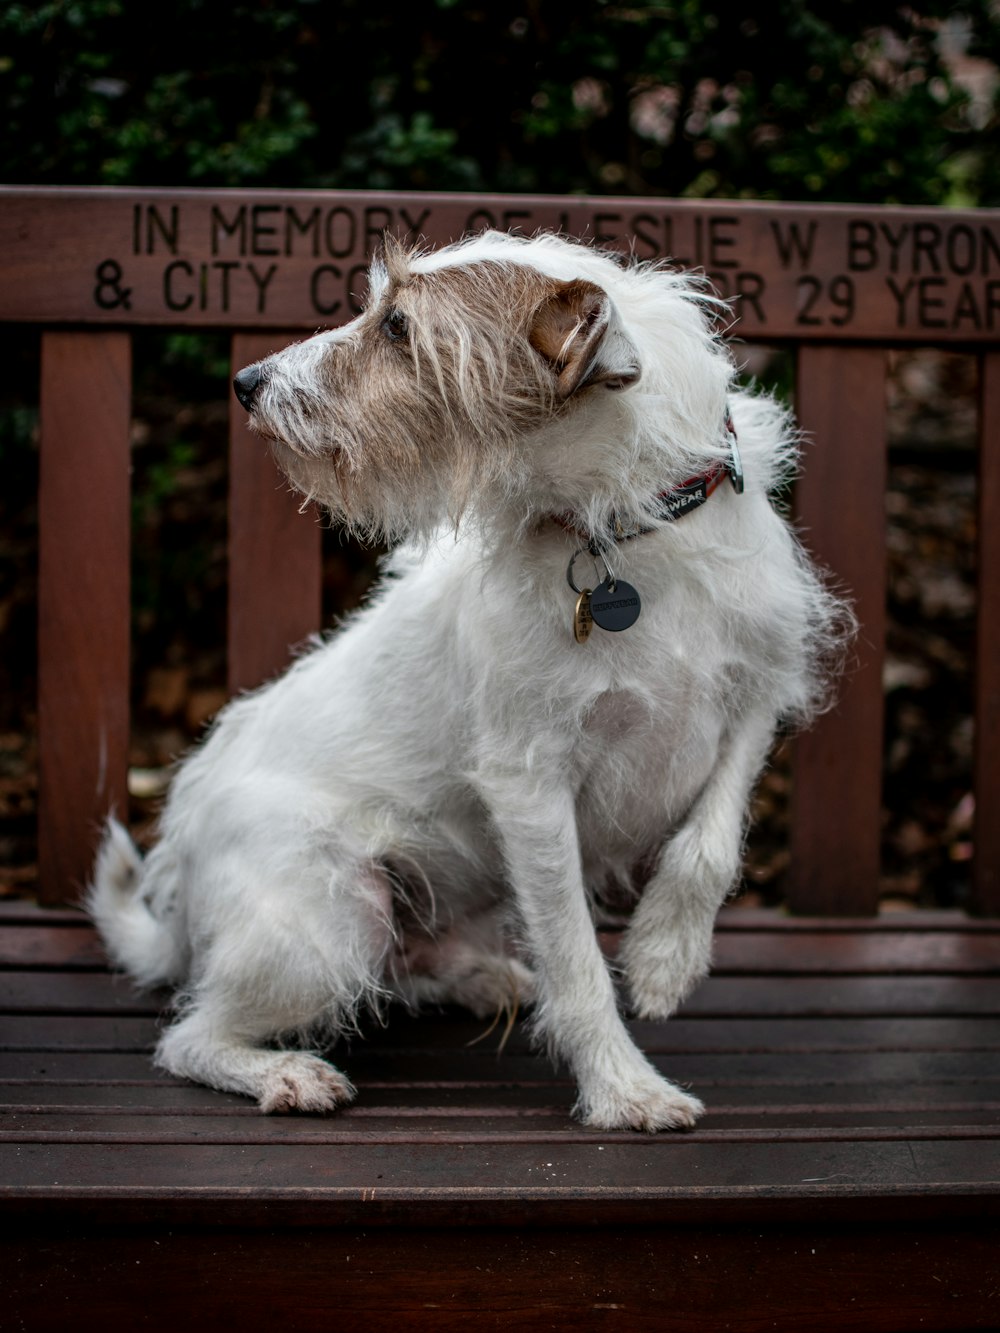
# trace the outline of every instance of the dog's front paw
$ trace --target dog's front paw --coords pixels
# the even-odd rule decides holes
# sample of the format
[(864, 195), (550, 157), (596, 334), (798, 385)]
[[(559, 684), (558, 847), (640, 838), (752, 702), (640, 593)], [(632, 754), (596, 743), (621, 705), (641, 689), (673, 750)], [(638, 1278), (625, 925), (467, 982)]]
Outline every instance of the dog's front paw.
[(356, 1091), (348, 1079), (337, 1069), (319, 1057), (307, 1054), (291, 1053), (280, 1058), (263, 1076), (259, 1102), (261, 1110), (266, 1113), (285, 1113), (293, 1111), (316, 1112), (328, 1112), (354, 1099)]
[(663, 1020), (674, 1014), (688, 994), (706, 974), (707, 968), (686, 974), (681, 974), (669, 966), (643, 968), (636, 974), (630, 971), (628, 984), (632, 1009), (637, 1018), (650, 1020)]
[(710, 935), (704, 940), (648, 937), (630, 934), (626, 936), (621, 954), (633, 1010), (637, 1017), (645, 1019), (664, 1019), (673, 1014), (698, 983), (708, 974), (711, 956)]
[(606, 1087), (582, 1097), (579, 1104), (580, 1117), (585, 1125), (597, 1129), (629, 1129), (652, 1133), (663, 1130), (691, 1130), (705, 1108), (698, 1099), (685, 1093), (669, 1081), (652, 1076), (648, 1079), (622, 1087)]

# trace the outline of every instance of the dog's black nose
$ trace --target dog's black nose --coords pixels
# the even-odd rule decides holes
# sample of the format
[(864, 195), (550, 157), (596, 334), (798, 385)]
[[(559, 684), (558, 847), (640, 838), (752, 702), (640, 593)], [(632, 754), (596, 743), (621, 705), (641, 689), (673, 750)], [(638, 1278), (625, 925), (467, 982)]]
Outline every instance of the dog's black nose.
[(255, 364), (245, 368), (238, 373), (233, 380), (234, 391), (241, 405), (248, 411), (252, 409), (254, 397), (261, 381), (261, 371), (259, 365)]

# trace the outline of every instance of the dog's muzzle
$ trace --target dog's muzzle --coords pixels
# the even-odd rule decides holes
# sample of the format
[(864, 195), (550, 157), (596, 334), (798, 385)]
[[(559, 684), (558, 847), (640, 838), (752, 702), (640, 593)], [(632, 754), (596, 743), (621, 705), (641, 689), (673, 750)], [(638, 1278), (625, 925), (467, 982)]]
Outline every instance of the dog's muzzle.
[(234, 377), (233, 384), (235, 393), (240, 403), (247, 411), (251, 411), (257, 391), (261, 383), (262, 376), (260, 366), (255, 364), (243, 369)]

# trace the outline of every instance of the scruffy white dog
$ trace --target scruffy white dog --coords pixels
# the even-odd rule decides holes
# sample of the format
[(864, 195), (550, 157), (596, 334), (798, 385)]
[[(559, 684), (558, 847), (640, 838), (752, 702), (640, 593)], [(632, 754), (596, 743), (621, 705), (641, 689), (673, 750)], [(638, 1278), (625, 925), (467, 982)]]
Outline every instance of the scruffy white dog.
[(738, 877), (749, 794), (780, 722), (807, 720), (827, 695), (826, 657), (845, 619), (767, 495), (794, 467), (794, 432), (778, 405), (734, 388), (732, 361), (710, 326), (713, 304), (698, 280), (546, 235), (527, 240), (491, 232), (429, 254), (391, 245), (372, 271), (366, 313), (240, 372), (235, 390), (293, 484), (359, 531), (408, 536), (367, 607), (276, 682), (232, 702), (174, 779), (159, 843), (143, 863), (120, 825), (109, 823), (89, 901), (112, 957), (141, 983), (179, 986), (179, 1017), (161, 1039), (156, 1060), (171, 1073), (256, 1097), (264, 1110), (328, 1111), (355, 1095), (346, 1076), (304, 1045), (305, 1033), (328, 1040), (389, 996), (417, 1003), (455, 1001), (484, 1016), (531, 1001), (537, 1031), (574, 1072), (586, 1125), (651, 1130), (691, 1127), (702, 1105), (656, 1071), (630, 1040), (593, 927), (594, 904), (625, 888), (639, 898), (619, 955), (636, 1012), (665, 1018), (708, 970), (714, 915)]

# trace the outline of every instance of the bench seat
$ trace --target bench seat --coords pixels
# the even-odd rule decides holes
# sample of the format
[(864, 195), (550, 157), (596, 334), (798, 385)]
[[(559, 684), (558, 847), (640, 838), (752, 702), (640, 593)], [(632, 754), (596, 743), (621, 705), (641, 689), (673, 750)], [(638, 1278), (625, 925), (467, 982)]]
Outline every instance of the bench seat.
[(717, 933), (715, 970), (672, 1022), (633, 1024), (638, 1040), (661, 1068), (702, 1095), (710, 1109), (695, 1132), (681, 1136), (588, 1131), (569, 1116), (573, 1090), (565, 1074), (532, 1050), (520, 1026), (499, 1054), (497, 1034), (458, 1010), (392, 1020), (337, 1054), (361, 1090), (356, 1105), (335, 1116), (261, 1117), (249, 1102), (163, 1076), (149, 1062), (165, 995), (142, 996), (107, 970), (95, 935), (79, 912), (0, 904), (0, 1211), (7, 1229), (4, 1287), (28, 1329), (59, 1327), (69, 1302), (101, 1316), (148, 1307), (146, 1327), (167, 1328), (192, 1306), (249, 1318), (268, 1300), (287, 1322), (349, 1310), (366, 1327), (464, 1327), (463, 1319), (502, 1314), (521, 1328), (558, 1328), (592, 1318), (594, 1327), (834, 1329), (853, 1310), (852, 1328), (963, 1329), (996, 1327), (1000, 1245), (1000, 924), (944, 912), (894, 914), (868, 920), (796, 919), (764, 910), (725, 909)]

